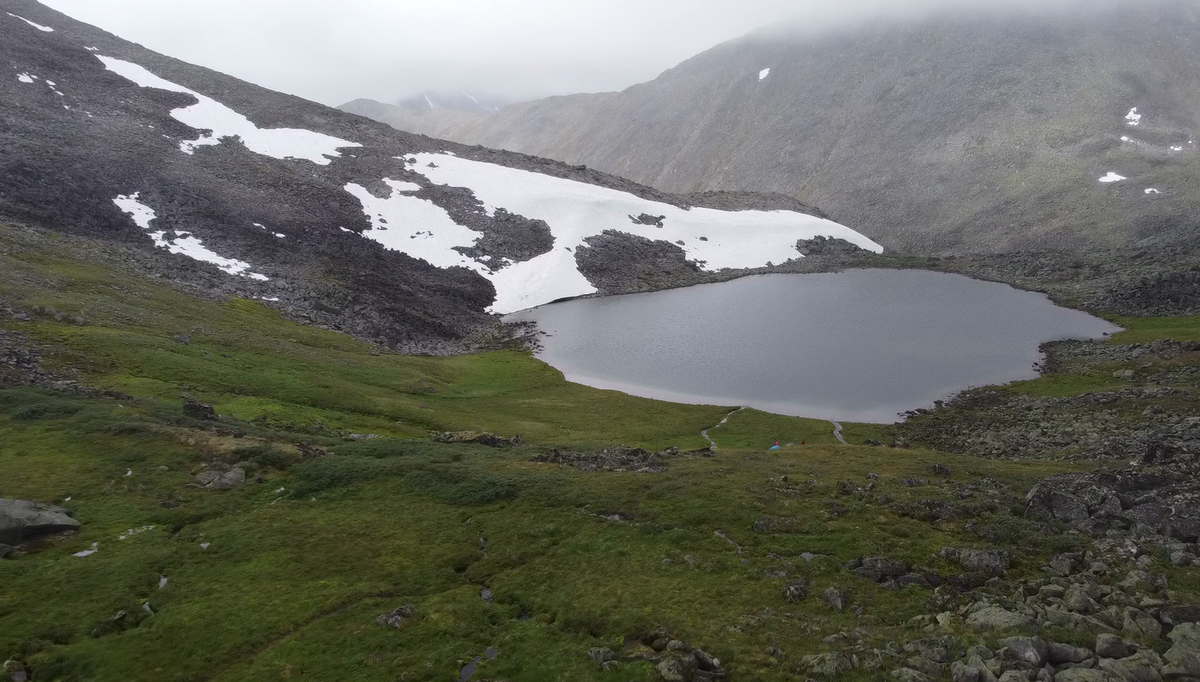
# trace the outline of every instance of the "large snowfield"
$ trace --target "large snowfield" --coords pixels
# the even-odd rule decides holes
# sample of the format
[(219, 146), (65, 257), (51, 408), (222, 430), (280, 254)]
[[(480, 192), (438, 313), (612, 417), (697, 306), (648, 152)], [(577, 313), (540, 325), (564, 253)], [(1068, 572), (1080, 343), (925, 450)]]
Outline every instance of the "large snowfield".
[(331, 157), (340, 156), (339, 148), (360, 147), (357, 143), (302, 129), (260, 129), (246, 117), (210, 98), (157, 76), (138, 64), (103, 56), (96, 56), (111, 71), (143, 87), (155, 88), (192, 95), (198, 99), (197, 104), (172, 111), (173, 118), (195, 129), (213, 131), (208, 134), (202, 134), (197, 140), (181, 142), (181, 150), (192, 154), (196, 147), (220, 144), (224, 138), (239, 137), (249, 150), (278, 159), (305, 159), (320, 165), (329, 165)]
[[(499, 207), (528, 218), (546, 221), (555, 239), (551, 252), (495, 271), (454, 251), (454, 247), (470, 247), (482, 235), (458, 225), (438, 206), (394, 189), (390, 198), (380, 201), (355, 184), (346, 189), (360, 199), (375, 228), (364, 235), (380, 243), (442, 267), (458, 265), (475, 270), (492, 281), (498, 294), (490, 310), (504, 315), (561, 299), (594, 293), (598, 290), (578, 271), (574, 253), (587, 239), (609, 229), (680, 245), (689, 258), (711, 271), (727, 268), (753, 268), (803, 257), (795, 248), (798, 240), (822, 236), (841, 238), (869, 251), (882, 252), (882, 247), (857, 232), (828, 220), (790, 211), (725, 211), (702, 208), (682, 209), (609, 188), (445, 154), (424, 153), (406, 157), (417, 161), (409, 167), (434, 183), (470, 189), (491, 214)], [(629, 217), (644, 213), (665, 217), (662, 227), (637, 224)]]
[[(591, 237), (612, 230), (679, 245), (690, 259), (711, 272), (726, 268), (753, 268), (803, 257), (796, 248), (798, 240), (822, 236), (843, 239), (869, 251), (882, 252), (882, 246), (835, 222), (792, 211), (726, 211), (703, 208), (684, 209), (605, 187), (463, 158), (447, 153), (424, 153), (398, 159), (433, 183), (470, 189), (491, 215), (498, 207), (527, 218), (546, 221), (555, 239), (552, 251), (522, 263), (486, 264), (458, 253), (456, 247), (470, 248), (484, 235), (454, 222), (446, 211), (432, 202), (412, 195), (422, 188), (413, 182), (384, 179), (392, 193), (382, 200), (353, 182), (343, 188), (360, 202), (373, 227), (363, 237), (441, 268), (466, 267), (493, 281), (497, 294), (489, 311), (505, 315), (561, 299), (594, 293), (598, 290), (578, 271), (574, 253)], [(172, 111), (173, 118), (202, 132), (198, 139), (180, 143), (181, 152), (192, 154), (198, 147), (219, 144), (226, 138), (239, 137), (249, 150), (277, 159), (302, 159), (326, 166), (345, 149), (360, 144), (303, 129), (261, 129), (243, 115), (206, 96), (162, 78), (135, 63), (96, 55), (107, 69), (139, 85), (192, 95), (199, 103)], [(149, 233), (159, 247), (211, 263), (232, 274), (266, 280), (243, 262), (219, 256), (190, 234), (167, 241), (163, 232)], [(154, 211), (133, 197), (119, 197), (116, 203), (147, 231)], [(644, 213), (664, 217), (663, 227), (637, 223), (630, 218)]]

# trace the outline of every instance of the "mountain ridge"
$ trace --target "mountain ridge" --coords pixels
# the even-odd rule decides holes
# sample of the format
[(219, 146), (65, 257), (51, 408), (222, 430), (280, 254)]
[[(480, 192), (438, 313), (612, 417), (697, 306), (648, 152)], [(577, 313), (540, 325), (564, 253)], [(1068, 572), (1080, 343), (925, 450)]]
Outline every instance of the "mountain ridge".
[[(1076, 15), (952, 16), (843, 30), (823, 37), (795, 37), (763, 30), (699, 54), (650, 81), (619, 92), (558, 97), (512, 105), (491, 116), (438, 121), (436, 115), (390, 121), (420, 132), (581, 163), (672, 191), (753, 186), (809, 199), (891, 249), (925, 253), (999, 252), (1035, 248), (1121, 247), (1131, 242), (1178, 241), (1192, 235), (1199, 206), (1200, 152), (1194, 143), (1200, 127), (1200, 62), (1191, 46), (1200, 43), (1200, 6), (1194, 0), (1115, 4)], [(1134, 126), (1125, 118), (1135, 107), (1143, 118)], [(1100, 183), (1111, 171), (1126, 180)]]
[[(0, 82), (4, 131), (0, 159), (0, 218), (68, 233), (103, 237), (154, 250), (164, 274), (229, 294), (266, 300), (293, 317), (411, 352), (456, 352), (477, 347), (472, 339), (495, 326), (498, 296), (519, 306), (600, 291), (570, 258), (559, 259), (560, 273), (548, 278), (514, 277), (518, 287), (575, 276), (575, 284), (563, 290), (498, 291), (496, 282), (556, 247), (573, 254), (576, 242), (554, 245), (572, 215), (550, 222), (506, 209), (507, 195), (493, 193), (487, 206), (471, 187), (447, 185), (432, 178), (441, 158), (467, 165), (479, 172), (517, 173), (549, 192), (531, 210), (553, 209), (560, 191), (584, 211), (599, 210), (596, 193), (617, 195), (631, 214), (608, 212), (592, 235), (607, 229), (662, 242), (662, 248), (698, 269), (720, 244), (716, 234), (662, 235), (708, 211), (719, 212), (729, 252), (748, 249), (754, 240), (736, 226), (769, 213), (795, 227), (795, 236), (769, 255), (775, 261), (803, 257), (795, 244), (816, 234), (859, 236), (832, 222), (820, 211), (785, 196), (726, 193), (672, 195), (583, 167), (422, 137), (154, 53), (29, 0), (0, 2), (0, 54), (12, 69)], [(637, 220), (638, 213), (658, 215), (678, 212), (666, 228)], [(737, 262), (744, 268), (764, 264), (754, 260)]]

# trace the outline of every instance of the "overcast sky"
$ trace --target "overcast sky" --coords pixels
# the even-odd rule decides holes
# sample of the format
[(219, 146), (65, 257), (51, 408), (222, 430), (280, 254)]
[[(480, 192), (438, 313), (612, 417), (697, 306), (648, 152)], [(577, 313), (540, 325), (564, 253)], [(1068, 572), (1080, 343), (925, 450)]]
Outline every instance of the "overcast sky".
[(995, 4), (998, 0), (96, 0), (43, 0), (47, 5), (157, 51), (274, 89), (335, 105), (360, 97), (389, 101), (427, 90), (464, 89), (516, 98), (621, 89), (652, 78), (690, 56), (759, 27), (795, 18), (810, 26), (821, 27), (882, 12), (910, 11), (933, 6)]

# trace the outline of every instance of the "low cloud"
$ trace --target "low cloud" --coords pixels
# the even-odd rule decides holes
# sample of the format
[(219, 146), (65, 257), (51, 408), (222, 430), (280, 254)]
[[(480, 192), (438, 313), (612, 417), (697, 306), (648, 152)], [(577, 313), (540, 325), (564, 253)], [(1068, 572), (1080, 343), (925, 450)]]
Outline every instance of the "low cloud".
[(872, 18), (894, 19), (950, 9), (1028, 11), (1049, 5), (1047, 0), (820, 0), (554, 0), (342, 0), (338, 3), (292, 0), (44, 0), (54, 8), (156, 50), (269, 87), (334, 105), (362, 96), (387, 101), (420, 91), (464, 89), (516, 98), (620, 89), (649, 79), (698, 52), (761, 27), (782, 23), (817, 32)]

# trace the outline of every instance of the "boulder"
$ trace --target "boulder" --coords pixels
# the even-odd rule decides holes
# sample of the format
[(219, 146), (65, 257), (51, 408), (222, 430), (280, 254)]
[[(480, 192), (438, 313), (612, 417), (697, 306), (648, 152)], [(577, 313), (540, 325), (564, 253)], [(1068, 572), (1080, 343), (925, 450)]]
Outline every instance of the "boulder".
[(234, 490), (244, 485), (246, 478), (246, 470), (240, 467), (228, 467), (224, 465), (214, 464), (196, 477), (196, 483), (203, 488), (211, 490)]
[(1132, 654), (1131, 648), (1127, 642), (1121, 638), (1115, 635), (1105, 633), (1098, 635), (1095, 648), (1097, 656), (1107, 659), (1124, 659)]
[(692, 682), (698, 669), (698, 665), (695, 656), (685, 652), (667, 656), (656, 665), (656, 671), (663, 682)]
[(848, 594), (840, 588), (836, 586), (832, 586), (824, 592), (823, 596), (826, 602), (836, 611), (844, 611), (849, 605), (850, 599)]
[(1200, 676), (1200, 625), (1193, 623), (1184, 623), (1175, 627), (1167, 637), (1174, 645), (1163, 655), (1166, 662), (1163, 674), (1173, 674), (1177, 676), (1187, 675)]
[(901, 668), (895, 670), (891, 673), (891, 677), (899, 682), (933, 682), (932, 678), (928, 675), (922, 672), (909, 668)]
[(901, 563), (883, 557), (873, 556), (858, 558), (848, 566), (855, 575), (881, 583), (891, 579), (895, 579), (909, 574), (909, 567)]
[(967, 625), (983, 630), (1003, 630), (1018, 629), (1031, 626), (1034, 620), (1027, 615), (1010, 611), (999, 606), (989, 605), (981, 608), (970, 614), (967, 619)]
[(81, 524), (72, 517), (72, 512), (66, 508), (26, 500), (0, 499), (0, 543), (15, 545), (39, 536), (68, 531), (77, 531)]
[(380, 616), (375, 620), (376, 624), (400, 630), (405, 620), (412, 618), (415, 614), (415, 607), (411, 605), (406, 605)]
[(1005, 658), (1018, 664), (1025, 669), (1035, 669), (1045, 667), (1049, 657), (1049, 647), (1045, 641), (1039, 638), (1018, 637), (1004, 640), (1000, 643), (1004, 646), (1003, 654)]
[(3, 670), (11, 682), (28, 682), (31, 678), (30, 672), (22, 662), (10, 659), (4, 662), (3, 666)]
[(814, 655), (804, 657), (801, 662), (810, 675), (829, 678), (840, 676), (853, 670), (854, 662), (842, 652), (835, 652), (826, 654)]
[(1110, 673), (1096, 669), (1074, 668), (1059, 672), (1053, 677), (1054, 682), (1122, 682), (1117, 678), (1113, 677)]
[(217, 413), (212, 405), (201, 402), (189, 397), (184, 399), (183, 406), (183, 411), (186, 416), (199, 420), (214, 421), (218, 419)]
[(997, 550), (987, 550), (946, 547), (941, 552), (941, 556), (960, 565), (965, 570), (975, 573), (982, 573), (996, 577), (1003, 577), (1011, 565), (1011, 560), (1008, 552)]
[(1143, 650), (1133, 656), (1117, 660), (1111, 659), (1104, 659), (1100, 661), (1099, 668), (1103, 671), (1110, 673), (1117, 679), (1123, 682), (1162, 682), (1163, 678), (1160, 672), (1164, 665), (1163, 659), (1156, 653), (1151, 650)]

